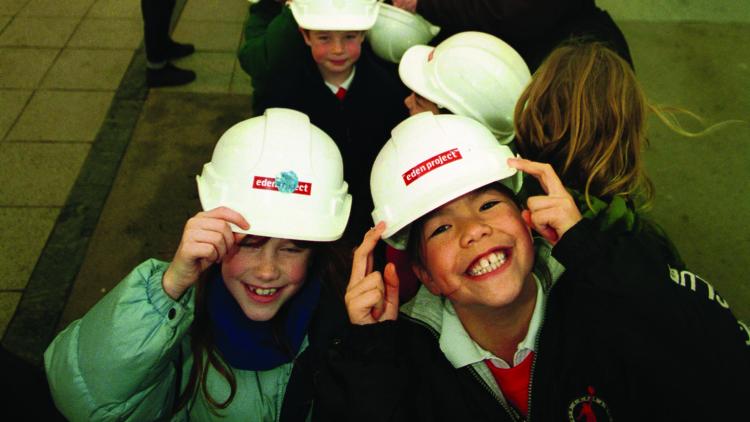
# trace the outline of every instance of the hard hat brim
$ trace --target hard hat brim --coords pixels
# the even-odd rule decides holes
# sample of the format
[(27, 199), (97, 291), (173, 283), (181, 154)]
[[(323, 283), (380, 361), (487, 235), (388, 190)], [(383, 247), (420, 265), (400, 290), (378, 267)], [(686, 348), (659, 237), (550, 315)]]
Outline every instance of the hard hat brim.
[(339, 211), (321, 220), (320, 213), (312, 211), (302, 203), (295, 203), (294, 197), (290, 196), (281, 197), (287, 200), (287, 206), (279, 206), (279, 198), (274, 199), (269, 195), (286, 195), (269, 192), (260, 192), (247, 198), (239, 199), (211, 195), (217, 191), (209, 187), (207, 181), (199, 175), (196, 179), (201, 207), (206, 211), (222, 206), (227, 207), (242, 215), (250, 225), (250, 229), (244, 230), (230, 223), (233, 232), (269, 237), (306, 241), (333, 241), (338, 239), (342, 236), (345, 229), (350, 215), (352, 200), (352, 196), (348, 193), (342, 196), (337, 207), (330, 204), (309, 204), (315, 206)]

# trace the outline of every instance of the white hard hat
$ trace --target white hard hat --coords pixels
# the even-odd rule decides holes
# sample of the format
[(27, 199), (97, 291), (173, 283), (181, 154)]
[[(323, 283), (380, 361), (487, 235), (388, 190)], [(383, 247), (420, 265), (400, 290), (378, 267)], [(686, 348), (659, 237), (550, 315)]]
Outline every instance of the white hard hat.
[(290, 3), (291, 11), (299, 27), (310, 30), (331, 30), (352, 31), (359, 30), (366, 31), (373, 26), (377, 18), (380, 3), (375, 0), (295, 0)]
[(425, 214), (454, 199), (475, 189), (499, 180), (517, 194), (522, 184), (521, 173), (507, 165), (507, 158), (514, 156), (508, 146), (500, 144), (488, 129), (473, 119), (463, 116), (447, 114), (435, 115), (427, 111), (407, 118), (392, 130), (392, 135), (381, 150), (374, 163), (371, 174), (371, 189), (374, 205), (372, 215), (375, 222), (383, 221), (387, 224), (382, 238), (396, 249), (405, 249), (408, 241), (409, 225)]
[(419, 15), (388, 4), (382, 4), (375, 25), (367, 32), (367, 38), (374, 52), (383, 59), (397, 64), (407, 49), (415, 45), (427, 44), (439, 33), (440, 27), (433, 25)]
[(211, 161), (205, 164), (201, 175), (197, 176), (199, 197), (204, 210), (225, 206), (239, 212), (250, 224), (250, 230), (244, 230), (232, 225), (232, 231), (262, 236), (311, 241), (328, 241), (340, 238), (348, 221), (352, 199), (343, 176), (342, 157), (334, 141), (320, 129), (310, 123), (308, 116), (298, 111), (280, 108), (268, 108), (262, 116), (254, 117), (234, 125), (222, 135), (215, 147)]
[(399, 74), (404, 84), (419, 95), (456, 114), (471, 117), (486, 125), (501, 142), (508, 143), (512, 140), (514, 131), (513, 116), (516, 103), (531, 77), (528, 67), (522, 58), (511, 46), (494, 36), (480, 32), (470, 31), (456, 34), (446, 39), (434, 48), (426, 45), (415, 46), (409, 49), (403, 56), (399, 66)]

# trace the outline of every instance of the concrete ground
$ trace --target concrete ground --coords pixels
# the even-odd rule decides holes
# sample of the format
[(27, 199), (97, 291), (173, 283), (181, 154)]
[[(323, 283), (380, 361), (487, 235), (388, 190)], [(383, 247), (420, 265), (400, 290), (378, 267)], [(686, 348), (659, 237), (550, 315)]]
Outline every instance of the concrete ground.
[[(139, 0), (0, 0), (0, 264), (6, 271), (0, 282), (0, 334), (4, 346), (35, 364), (56, 332), (84, 313), (138, 263), (149, 257), (171, 258), (185, 220), (199, 209), (194, 179), (221, 133), (234, 123), (250, 115), (250, 82), (234, 58), (247, 8), (245, 0), (224, 0), (218, 8), (213, 0), (179, 1), (174, 38), (195, 43), (198, 51), (178, 64), (197, 71), (199, 80), (180, 88), (146, 90)], [(691, 269), (711, 281), (728, 301), (739, 318), (750, 321), (750, 286), (743, 270), (750, 252), (750, 124), (734, 124), (698, 139), (679, 137), (654, 120), (650, 131), (651, 147), (646, 153), (647, 168), (658, 190), (652, 216), (666, 228)], [(601, 0), (597, 4), (610, 11), (628, 38), (638, 75), (649, 97), (656, 102), (685, 107), (714, 122), (732, 119), (750, 120), (750, 8), (747, 2), (674, 0), (656, 2)]]

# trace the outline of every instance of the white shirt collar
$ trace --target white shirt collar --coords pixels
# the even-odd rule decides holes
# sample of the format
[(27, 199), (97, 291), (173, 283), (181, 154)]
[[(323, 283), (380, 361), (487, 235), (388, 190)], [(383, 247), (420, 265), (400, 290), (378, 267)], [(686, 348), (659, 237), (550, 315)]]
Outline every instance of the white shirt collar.
[(348, 90), (353, 80), (356, 70), (356, 66), (352, 66), (352, 70), (349, 76), (342, 84), (338, 86), (325, 81), (324, 82), (333, 93), (336, 94), (340, 86), (346, 90)]
[[(449, 300), (443, 300), (442, 325), (439, 342), (441, 350), (455, 368), (459, 368), (489, 359), (496, 367), (507, 368), (511, 367), (508, 363), (483, 348), (474, 341), (466, 331)], [(514, 358), (513, 366), (517, 365), (525, 359), (535, 348), (535, 341), (542, 323), (546, 297), (541, 283), (535, 275), (534, 279), (537, 285), (537, 297), (532, 316), (526, 336), (518, 345)]]

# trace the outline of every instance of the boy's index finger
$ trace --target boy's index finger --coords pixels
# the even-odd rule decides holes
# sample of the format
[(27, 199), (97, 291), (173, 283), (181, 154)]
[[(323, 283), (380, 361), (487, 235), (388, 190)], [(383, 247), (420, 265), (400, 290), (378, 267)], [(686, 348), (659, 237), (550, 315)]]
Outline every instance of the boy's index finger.
[(562, 195), (567, 194), (567, 190), (566, 190), (557, 174), (555, 172), (551, 165), (544, 163), (535, 162), (530, 160), (519, 158), (508, 158), (508, 165), (534, 177), (538, 180), (541, 186), (548, 195)]
[(362, 242), (356, 250), (354, 254), (352, 266), (352, 275), (356, 275), (361, 278), (363, 278), (372, 271), (372, 254), (385, 228), (385, 222), (381, 222), (372, 228), (365, 234)]

